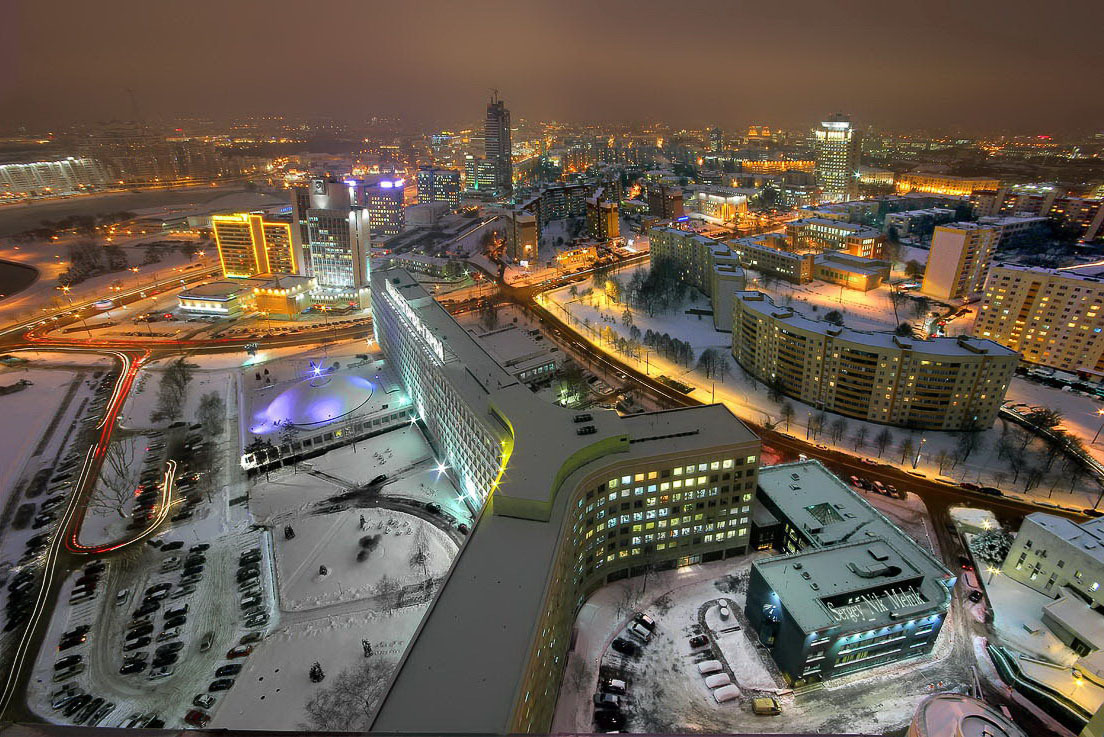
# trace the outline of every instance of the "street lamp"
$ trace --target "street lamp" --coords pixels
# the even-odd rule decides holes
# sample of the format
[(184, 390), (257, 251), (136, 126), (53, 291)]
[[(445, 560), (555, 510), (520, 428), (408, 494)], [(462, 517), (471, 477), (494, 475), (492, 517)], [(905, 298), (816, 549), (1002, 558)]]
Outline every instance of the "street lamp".
[(926, 441), (926, 438), (922, 436), (920, 440), (914, 460), (912, 465), (914, 469), (917, 467), (920, 456), (923, 446)]
[(987, 581), (987, 587), (992, 581), (994, 576), (1000, 573), (1000, 569), (992, 566), (988, 566), (985, 570), (989, 573), (989, 577)]
[[(1101, 431), (1104, 430), (1104, 421), (1098, 429), (1094, 435), (1093, 439), (1090, 443), (1094, 445)], [(1104, 409), (1097, 409), (1097, 416), (1104, 416)]]

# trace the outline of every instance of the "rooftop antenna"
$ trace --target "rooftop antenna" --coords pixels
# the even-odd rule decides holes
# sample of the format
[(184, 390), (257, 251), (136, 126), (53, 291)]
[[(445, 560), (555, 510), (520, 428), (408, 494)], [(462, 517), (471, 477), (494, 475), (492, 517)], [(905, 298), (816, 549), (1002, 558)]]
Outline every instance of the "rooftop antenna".
[(491, 98), (491, 103), (493, 104), (498, 102), (498, 92), (497, 88), (491, 88), (492, 95)]

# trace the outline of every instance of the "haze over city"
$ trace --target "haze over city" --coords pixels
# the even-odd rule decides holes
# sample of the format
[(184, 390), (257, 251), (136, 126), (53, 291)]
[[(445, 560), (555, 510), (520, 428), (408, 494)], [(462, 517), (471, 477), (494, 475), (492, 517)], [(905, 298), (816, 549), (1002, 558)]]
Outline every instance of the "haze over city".
[(1104, 737), (1104, 108), (1099, 3), (638, 2), (14, 2), (0, 6), (0, 715), (0, 733), (73, 737), (135, 729), (161, 737), (192, 730), (229, 735), (769, 734), (907, 737)]
[(803, 125), (826, 110), (845, 110), (869, 124), (912, 130), (924, 128), (956, 132), (1064, 133), (1087, 130), (1104, 112), (1104, 102), (1090, 82), (1104, 71), (1098, 31), (1104, 17), (1099, 3), (1058, 1), (1041, 13), (1033, 2), (905, 3), (796, 1), (772, 4), (708, 0), (687, 5), (639, 0), (632, 2), (508, 2), (314, 3), (308, 11), (296, 2), (113, 2), (5, 3), (0, 24), (0, 103), (7, 112), (5, 123), (58, 124), (129, 117), (133, 89), (143, 114), (170, 122), (175, 116), (226, 117), (287, 113), (351, 121), (376, 116), (402, 116), (410, 123), (452, 126), (470, 119), (470, 101), (498, 87), (521, 117), (581, 122), (660, 121), (678, 126), (746, 124), (765, 119), (777, 125)]

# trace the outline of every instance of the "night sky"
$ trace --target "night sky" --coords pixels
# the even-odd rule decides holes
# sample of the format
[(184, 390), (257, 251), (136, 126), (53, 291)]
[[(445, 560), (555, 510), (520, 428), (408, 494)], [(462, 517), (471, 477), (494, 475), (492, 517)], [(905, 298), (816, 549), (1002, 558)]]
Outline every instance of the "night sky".
[(676, 125), (718, 124), (733, 128), (752, 122), (802, 127), (836, 110), (848, 111), (860, 123), (907, 129), (1050, 133), (1104, 130), (1104, 2), (1020, 1), (849, 2), (842, 0), (768, 2), (550, 0), (546, 2), (461, 0), (451, 2), (268, 0), (263, 1), (84, 0), (78, 1), (0, 0), (0, 124), (49, 125), (132, 117), (127, 88), (134, 90), (143, 117), (168, 121), (179, 114), (219, 118), (264, 113), (310, 114), (347, 120), (399, 114), (419, 124), (443, 126), (477, 122), (490, 87), (498, 87), (516, 117), (586, 121), (660, 120)]

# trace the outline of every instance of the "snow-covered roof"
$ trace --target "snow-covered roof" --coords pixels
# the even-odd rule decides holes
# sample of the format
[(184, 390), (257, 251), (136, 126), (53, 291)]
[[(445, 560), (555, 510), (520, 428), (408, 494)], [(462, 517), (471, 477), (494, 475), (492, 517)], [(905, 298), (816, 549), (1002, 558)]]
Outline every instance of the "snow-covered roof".
[[(807, 633), (831, 627), (863, 629), (896, 621), (903, 616), (914, 618), (946, 611), (950, 595), (944, 583), (954, 579), (944, 565), (815, 460), (766, 467), (760, 470), (759, 483), (760, 496), (811, 541), (811, 547), (802, 552), (756, 561), (753, 566), (777, 595), (788, 613)], [(857, 605), (854, 614), (844, 602), (865, 598), (881, 602), (886, 608)], [(914, 588), (923, 602), (913, 601), (905, 592)]]

